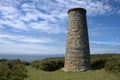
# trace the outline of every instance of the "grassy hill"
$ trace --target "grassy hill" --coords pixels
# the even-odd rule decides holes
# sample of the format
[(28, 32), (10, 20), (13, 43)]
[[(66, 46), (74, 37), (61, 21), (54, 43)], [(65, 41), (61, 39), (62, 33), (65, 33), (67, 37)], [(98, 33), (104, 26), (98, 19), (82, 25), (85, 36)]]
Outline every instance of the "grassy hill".
[(120, 80), (120, 74), (115, 74), (107, 72), (103, 69), (95, 70), (93, 70), (89, 72), (65, 72), (61, 70), (50, 72), (43, 71), (33, 68), (29, 66), (28, 68), (27, 66), (28, 74), (28, 78), (25, 78), (25, 80)]
[(31, 64), (31, 66), (27, 66), (28, 74), (28, 78), (25, 78), (25, 80), (120, 80), (120, 54), (93, 54), (95, 55), (91, 55), (91, 65), (93, 69), (92, 71), (84, 72), (65, 72), (59, 69), (62, 67), (63, 67), (64, 63), (64, 58), (48, 58), (41, 60), (33, 61)]
[(13, 60), (1, 59), (0, 62), (0, 80), (120, 80), (120, 54), (93, 54), (95, 55), (91, 55), (91, 65), (92, 69), (91, 71), (83, 72), (65, 72), (60, 69), (63, 67), (64, 67), (64, 59), (63, 57), (59, 58), (47, 58), (40, 60), (33, 61), (32, 63), (25, 62), (18, 60)]

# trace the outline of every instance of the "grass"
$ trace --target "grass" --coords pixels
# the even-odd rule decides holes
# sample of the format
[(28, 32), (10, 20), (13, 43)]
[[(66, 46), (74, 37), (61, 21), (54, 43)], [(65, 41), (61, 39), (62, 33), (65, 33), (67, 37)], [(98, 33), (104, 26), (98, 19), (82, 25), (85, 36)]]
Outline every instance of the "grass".
[(65, 72), (61, 70), (56, 71), (52, 72), (47, 72), (32, 68), (33, 67), (27, 66), (28, 72), (28, 78), (25, 78), (25, 80), (120, 80), (120, 74), (115, 74), (107, 72), (103, 69), (90, 71), (91, 72)]

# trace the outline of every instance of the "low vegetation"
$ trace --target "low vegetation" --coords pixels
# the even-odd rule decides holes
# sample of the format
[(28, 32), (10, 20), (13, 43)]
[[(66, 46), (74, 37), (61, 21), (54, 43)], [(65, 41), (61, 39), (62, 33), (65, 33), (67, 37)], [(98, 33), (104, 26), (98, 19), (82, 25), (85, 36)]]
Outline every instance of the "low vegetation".
[(120, 72), (120, 56), (118, 57), (109, 59), (106, 63), (105, 65), (105, 69), (108, 71), (116, 72)]
[(44, 71), (33, 68), (29, 66), (27, 67), (28, 71), (28, 77), (24, 79), (27, 80), (120, 80), (120, 74), (110, 73), (106, 71), (103, 69), (94, 70), (87, 72), (65, 72), (61, 70), (53, 71), (52, 72)]
[(37, 69), (43, 70), (46, 71), (54, 71), (59, 69), (63, 67), (64, 65), (64, 59), (62, 58), (47, 58), (45, 59), (32, 62), (31, 66)]
[(4, 59), (0, 60), (0, 80), (23, 80), (26, 76), (27, 78), (27, 70), (25, 66), (25, 63), (24, 63), (19, 60), (11, 60)]
[(105, 69), (107, 71), (118, 73), (120, 72), (120, 54), (94, 54), (96, 55), (91, 55), (91, 65), (93, 69)]
[[(120, 54), (93, 54), (95, 55), (91, 55), (91, 63), (92, 69), (102, 69), (102, 68), (108, 71), (115, 72), (120, 72)], [(31, 66), (34, 68), (45, 71), (54, 71), (59, 69), (63, 67), (64, 65), (64, 58), (45, 58), (47, 59), (39, 60), (32, 62)]]
[(48, 58), (40, 60), (33, 61), (32, 63), (24, 62), (23, 62), (19, 60), (10, 60), (4, 59), (0, 60), (0, 80), (32, 80), (81, 80), (100, 80), (119, 80), (120, 78), (120, 54), (93, 54), (95, 55), (91, 55), (91, 66), (93, 70), (89, 72), (75, 72), (77, 73), (69, 72), (65, 73), (64, 71), (60, 70), (64, 65), (64, 58)]

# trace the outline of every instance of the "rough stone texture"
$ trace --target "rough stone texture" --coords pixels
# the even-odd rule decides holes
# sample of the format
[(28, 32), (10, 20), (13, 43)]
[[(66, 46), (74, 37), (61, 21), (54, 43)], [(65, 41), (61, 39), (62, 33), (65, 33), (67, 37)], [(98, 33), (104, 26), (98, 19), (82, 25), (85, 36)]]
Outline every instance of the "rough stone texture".
[(66, 49), (65, 64), (63, 70), (66, 71), (84, 71), (89, 69), (90, 67), (90, 58), (89, 43), (88, 34), (87, 27), (86, 14), (86, 10), (82, 8), (72, 8), (74, 9), (70, 9), (68, 12), (68, 29), (67, 40)]

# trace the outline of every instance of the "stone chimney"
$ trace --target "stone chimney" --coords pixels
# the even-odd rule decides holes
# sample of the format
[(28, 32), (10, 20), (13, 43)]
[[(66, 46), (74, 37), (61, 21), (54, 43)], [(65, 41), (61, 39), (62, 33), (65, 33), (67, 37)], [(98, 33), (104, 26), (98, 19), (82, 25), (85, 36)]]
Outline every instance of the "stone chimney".
[(63, 70), (66, 71), (85, 71), (89, 69), (90, 69), (90, 56), (89, 43), (88, 32), (87, 27), (86, 14), (86, 10), (82, 8), (73, 8), (69, 10), (68, 13), (68, 27), (67, 40), (66, 49), (65, 64)]

